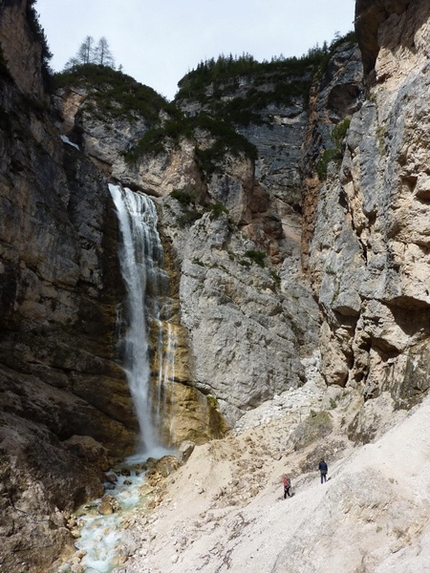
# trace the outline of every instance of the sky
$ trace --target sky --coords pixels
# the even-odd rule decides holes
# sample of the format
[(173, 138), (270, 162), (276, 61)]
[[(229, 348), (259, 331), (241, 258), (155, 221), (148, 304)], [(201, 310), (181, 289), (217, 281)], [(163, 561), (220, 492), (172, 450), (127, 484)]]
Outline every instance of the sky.
[(333, 40), (338, 32), (342, 36), (353, 29), (355, 0), (37, 0), (35, 7), (53, 57), (50, 63), (54, 71), (61, 71), (68, 60), (76, 55), (80, 46), (87, 36), (93, 37), (96, 43), (102, 37), (106, 37), (117, 67), (122, 65), (122, 71), (171, 100), (176, 93), (178, 81), (201, 62), (221, 54), (239, 56), (247, 52), (260, 62), (282, 55), (286, 57), (301, 56), (311, 48)]

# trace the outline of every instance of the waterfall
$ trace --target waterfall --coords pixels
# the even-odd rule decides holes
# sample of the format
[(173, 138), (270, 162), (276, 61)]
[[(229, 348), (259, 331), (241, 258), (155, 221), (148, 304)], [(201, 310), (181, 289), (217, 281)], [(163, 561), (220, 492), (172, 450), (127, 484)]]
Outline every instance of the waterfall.
[[(175, 340), (169, 319), (169, 278), (163, 267), (164, 254), (157, 228), (158, 219), (154, 203), (147, 196), (110, 183), (109, 189), (116, 208), (121, 236), (121, 243), (119, 247), (120, 268), (126, 288), (126, 331), (124, 337), (124, 366), (140, 429), (140, 441), (138, 447), (140, 453), (152, 452), (161, 447), (160, 430), (168, 385), (174, 375), (174, 354)], [(155, 363), (158, 369), (155, 390), (151, 384), (151, 363)]]

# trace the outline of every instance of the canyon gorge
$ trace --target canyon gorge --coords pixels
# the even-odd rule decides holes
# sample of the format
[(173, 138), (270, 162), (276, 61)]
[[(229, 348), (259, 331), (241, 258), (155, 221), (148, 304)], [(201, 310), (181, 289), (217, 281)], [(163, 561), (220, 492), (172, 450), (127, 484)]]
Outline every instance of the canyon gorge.
[[(106, 473), (128, 455), (157, 446), (188, 454), (155, 466), (147, 473), (153, 517), (136, 512), (126, 525), (136, 536), (121, 564), (123, 573), (152, 573), (232, 571), (373, 573), (425, 571), (430, 533), (427, 516), (430, 493), (425, 477), (430, 453), (428, 352), (430, 348), (429, 203), (430, 199), (429, 84), (430, 5), (423, 0), (356, 0), (354, 31), (321, 50), (310, 50), (306, 56), (259, 63), (250, 58), (213, 60), (183, 77), (173, 103), (119, 71), (94, 65), (80, 66), (52, 77), (47, 64), (47, 45), (31, 0), (4, 0), (0, 7), (0, 492), (0, 573), (53, 572), (76, 551), (72, 515), (83, 504), (103, 496)], [(133, 267), (147, 266), (143, 284), (129, 287), (135, 278), (125, 271), (127, 222), (123, 207), (131, 217), (151, 223), (151, 241), (145, 236)], [(145, 355), (148, 401), (136, 408), (128, 350), (140, 344), (136, 360)], [(287, 465), (294, 474), (290, 533), (283, 539), (285, 512), (275, 493)], [(312, 476), (322, 455), (339, 472), (326, 489), (312, 489)], [(134, 318), (146, 326), (147, 339), (129, 337)], [(141, 317), (129, 300), (131, 289), (146, 304)], [(70, 572), (86, 570), (75, 561)], [(203, 546), (206, 533), (214, 549)], [(163, 549), (174, 538), (175, 548)]]

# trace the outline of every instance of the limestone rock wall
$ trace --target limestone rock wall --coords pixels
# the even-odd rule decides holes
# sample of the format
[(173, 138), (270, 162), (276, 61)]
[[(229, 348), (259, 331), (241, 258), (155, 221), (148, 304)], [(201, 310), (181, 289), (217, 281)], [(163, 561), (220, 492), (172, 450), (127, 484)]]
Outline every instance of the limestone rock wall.
[[(360, 48), (362, 53), (363, 63), (366, 75), (373, 77), (373, 73), (375, 64), (379, 51), (381, 45), (379, 41), (379, 28), (382, 23), (392, 16), (404, 14), (407, 9), (413, 2), (412, 0), (379, 0), (375, 2), (372, 0), (357, 0), (355, 11), (355, 24), (360, 36)], [(413, 26), (409, 29), (412, 33)]]
[(329, 164), (328, 158), (333, 157), (340, 158), (342, 154), (342, 141), (336, 137), (336, 131), (342, 128), (350, 119), (353, 113), (360, 108), (364, 97), (363, 67), (361, 53), (355, 40), (342, 43), (335, 49), (325, 67), (317, 78), (312, 87), (309, 100), (309, 118), (302, 142), (300, 161), (301, 172), (303, 220), (301, 231), (301, 250), (300, 254), (303, 270), (308, 271), (309, 255), (309, 246), (313, 233), (320, 190)]
[(363, 105), (351, 118), (349, 129), (343, 142), (343, 154), (340, 160), (329, 164), (327, 180), (318, 187), (314, 230), (310, 244), (309, 267), (323, 317), (320, 342), (324, 373), (327, 383), (358, 385), (368, 399), (388, 389), (399, 405), (408, 407), (417, 401), (428, 386), (426, 359), (429, 339), (428, 256), (428, 100), (429, 68), (428, 51), (430, 9), (427, 2), (378, 3), (378, 11), (373, 3), (357, 2), (357, 30), (368, 74), (365, 79), (369, 85)]
[[(124, 156), (152, 126), (143, 113), (123, 114), (119, 117), (111, 117), (103, 113), (95, 113), (97, 104), (91, 89), (84, 85), (74, 85), (57, 90), (54, 98), (55, 104), (61, 115), (58, 126), (62, 134), (77, 142), (88, 157), (107, 177), (132, 189), (137, 189), (153, 196), (164, 196), (176, 189), (181, 189), (188, 185), (202, 194), (201, 173), (197, 167), (192, 143), (183, 138), (179, 146), (169, 146), (165, 153), (143, 155), (136, 162), (127, 162)], [(166, 118), (165, 113), (161, 111), (159, 120), (161, 125)]]
[[(173, 190), (186, 188), (196, 190), (196, 196), (207, 195), (207, 188), (199, 183), (202, 176), (195, 157), (195, 146), (184, 138), (176, 145), (168, 145), (165, 152), (157, 154), (143, 154), (136, 162), (129, 164), (124, 161), (124, 154), (150, 127), (141, 113), (132, 119), (125, 117), (113, 118), (94, 112), (95, 103), (89, 90), (80, 87), (56, 91), (55, 102), (62, 115), (62, 120), (59, 124), (60, 132), (72, 141), (78, 141), (84, 153), (96, 167), (111, 180), (150, 196), (161, 206), (161, 199), (168, 196)], [(207, 398), (194, 383), (193, 374), (190, 367), (188, 334), (182, 323), (179, 292), (180, 274), (177, 258), (167, 233), (161, 224), (159, 230), (163, 237), (166, 265), (170, 280), (171, 287), (168, 318), (175, 339), (174, 362), (173, 374), (165, 389), (165, 402), (161, 418), (159, 432), (166, 445), (175, 446), (190, 439), (198, 443), (222, 436), (229, 427), (220, 413), (216, 401)], [(231, 179), (237, 182), (252, 178), (252, 172), (247, 162), (239, 162)], [(159, 375), (156, 352), (151, 352), (152, 383), (154, 395), (158, 394)], [(243, 195), (241, 191), (243, 186), (241, 182), (237, 184), (239, 197), (232, 196), (231, 201), (232, 208), (241, 211)]]
[(297, 96), (289, 105), (271, 104), (260, 112), (264, 122), (262, 125), (252, 125), (237, 129), (258, 149), (258, 158), (255, 164), (255, 179), (247, 216), (244, 220), (244, 231), (267, 251), (273, 264), (282, 264), (286, 256), (299, 257), (301, 229), (301, 186), (300, 163), (303, 140), (308, 118), (305, 99)]
[[(203, 440), (220, 435), (246, 411), (288, 388), (303, 385), (305, 368), (300, 360), (315, 353), (317, 339), (318, 309), (306, 280), (300, 276), (300, 214), (298, 206), (298, 158), (306, 119), (305, 102), (301, 99), (289, 107), (264, 109), (265, 120), (275, 114), (273, 130), (266, 125), (249, 127), (247, 134), (258, 146), (260, 157), (257, 164), (244, 154), (225, 153), (211, 173), (204, 173), (196, 151), (207, 149), (212, 143), (211, 135), (202, 129), (196, 131), (194, 139), (182, 137), (176, 143), (166, 142), (161, 153), (142, 153), (132, 165), (124, 163), (124, 153), (149, 128), (144, 120), (100, 116), (90, 93), (82, 88), (70, 88), (57, 92), (57, 104), (65, 116), (60, 128), (64, 134), (79, 143), (94, 163), (113, 179), (152, 196), (159, 208), (161, 233), (163, 237), (172, 286), (172, 296), (177, 310), (172, 319), (179, 340), (175, 356), (175, 375), (169, 390), (162, 432), (178, 443), (182, 439)], [(160, 123), (167, 119), (160, 114)]]
[[(143, 115), (106, 121), (94, 112), (94, 103), (83, 85), (59, 91), (54, 101), (64, 120), (53, 114), (43, 83), (40, 51), (28, 23), (27, 0), (6, 0), (0, 8), (1, 73), (0, 106), (0, 359), (1, 543), (6, 548), (1, 565), (12, 572), (20, 565), (18, 549), (25, 548), (31, 573), (48, 568), (60, 548), (72, 544), (65, 517), (73, 506), (100, 494), (101, 475), (111, 457), (131, 450), (137, 428), (127, 386), (115, 351), (116, 308), (124, 296), (117, 260), (118, 229), (106, 183), (111, 180), (152, 195), (157, 204), (171, 283), (173, 327), (177, 337), (175, 373), (170, 385), (162, 431), (176, 442), (190, 438), (197, 442), (220, 436), (246, 412), (287, 389), (300, 387), (306, 380), (305, 365), (311, 357), (321, 355), (321, 369), (328, 385), (352, 386), (368, 400), (389, 391), (397, 407), (410, 407), (428, 388), (429, 309), (428, 274), (428, 206), (430, 191), (428, 161), (429, 7), (425, 1), (357, 1), (356, 20), (360, 49), (352, 42), (338, 47), (312, 89), (309, 105), (301, 98), (264, 109), (262, 114), (273, 119), (273, 128), (255, 123), (241, 130), (259, 149), (257, 162), (244, 153), (225, 153), (211, 173), (205, 172), (196, 155), (212, 143), (205, 130), (169, 143), (160, 154), (145, 153), (131, 165), (123, 156), (150, 127)], [(361, 432), (359, 416), (348, 429), (351, 439)], [(34, 74), (24, 72), (23, 62), (33, 62)], [(49, 537), (51, 549), (42, 555), (39, 549)], [(160, 126), (168, 119), (160, 112)]]
[(189, 229), (182, 229), (173, 223), (181, 216), (175, 200), (163, 200), (161, 221), (170, 239), (180, 265), (180, 279), (179, 292), (182, 324), (188, 334), (191, 370), (193, 383), (204, 395), (209, 395), (217, 400), (221, 411), (231, 426), (246, 411), (290, 387), (299, 387), (304, 381), (304, 367), (300, 359), (312, 354), (316, 347), (318, 310), (307, 286), (299, 280), (294, 260), (286, 259), (284, 269), (274, 270), (267, 261), (262, 267), (245, 254), (256, 249), (256, 245), (230, 221), (225, 213), (215, 219), (207, 212)]
[[(311, 64), (293, 72), (291, 68), (273, 65), (269, 66), (263, 74), (255, 76), (250, 72), (237, 77), (227, 77), (207, 84), (202, 92), (194, 94), (192, 90), (181, 89), (177, 98), (177, 105), (190, 116), (205, 112), (212, 117), (222, 117), (225, 112), (236, 132), (242, 135), (256, 148), (258, 156), (256, 160), (247, 164), (240, 160), (233, 163), (230, 158), (221, 167), (221, 174), (214, 174), (207, 182), (207, 191), (210, 197), (225, 204), (234, 220), (249, 237), (266, 252), (274, 265), (281, 265), (286, 255), (299, 257), (301, 228), (301, 181), (300, 164), (304, 134), (308, 123), (307, 102), (307, 92), (314, 70)], [(231, 107), (248, 116), (248, 120), (230, 118)], [(281, 91), (284, 97), (274, 96)]]
[(116, 305), (123, 293), (117, 262), (117, 227), (105, 179), (77, 149), (61, 141), (45, 90), (41, 69), (42, 51), (29, 20), (28, 4), (25, 0), (3, 1), (0, 11), (1, 72), (0, 85), (0, 482), (0, 567), (6, 571), (46, 571), (64, 547), (72, 547), (73, 539), (66, 525), (67, 514), (78, 505), (102, 493), (103, 471), (109, 467), (110, 459), (133, 449), (136, 429), (130, 396), (123, 372), (116, 361), (115, 338)]

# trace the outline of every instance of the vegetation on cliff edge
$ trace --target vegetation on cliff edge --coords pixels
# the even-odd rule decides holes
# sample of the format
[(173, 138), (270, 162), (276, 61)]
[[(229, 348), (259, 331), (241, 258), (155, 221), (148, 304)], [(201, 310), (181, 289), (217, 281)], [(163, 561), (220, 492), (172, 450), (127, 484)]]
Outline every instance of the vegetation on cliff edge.
[[(127, 162), (132, 163), (138, 160), (142, 155), (149, 153), (156, 154), (166, 151), (168, 145), (177, 145), (181, 138), (193, 139), (196, 143), (195, 151), (197, 159), (203, 171), (209, 175), (216, 171), (225, 156), (229, 153), (234, 156), (244, 155), (252, 160), (257, 160), (257, 148), (225, 121), (203, 113), (192, 116), (187, 116), (175, 109), (175, 117), (165, 122), (162, 126), (158, 126), (148, 130), (132, 149), (126, 153), (125, 158)], [(210, 143), (208, 147), (202, 148), (198, 146), (197, 140), (201, 132), (205, 132)]]
[(67, 71), (54, 75), (54, 85), (55, 89), (71, 86), (82, 86), (87, 89), (95, 105), (93, 110), (96, 115), (107, 118), (114, 118), (125, 117), (131, 119), (136, 113), (143, 116), (151, 126), (158, 121), (160, 111), (164, 110), (172, 115), (176, 115), (176, 106), (170, 103), (153, 89), (136, 81), (130, 76), (104, 65), (90, 63), (74, 66)]
[(220, 55), (217, 59), (212, 58), (201, 63), (182, 78), (178, 84), (179, 88), (175, 101), (182, 106), (191, 101), (196, 101), (206, 111), (230, 124), (240, 127), (245, 127), (251, 124), (259, 125), (268, 122), (260, 112), (272, 105), (279, 106), (292, 105), (297, 98), (307, 100), (314, 76), (322, 73), (333, 51), (348, 37), (334, 39), (329, 47), (326, 42), (321, 48), (317, 46), (309, 50), (308, 53), (299, 58), (295, 57), (286, 58), (282, 56), (260, 63), (248, 53), (238, 57)]
[(342, 150), (343, 142), (346, 136), (350, 123), (350, 118), (345, 118), (342, 122), (335, 126), (332, 132), (331, 136), (333, 147), (330, 148), (323, 151), (317, 165), (317, 173), (320, 180), (325, 181), (327, 177), (328, 165), (331, 161), (335, 161), (339, 162), (342, 158), (343, 154)]
[[(271, 124), (270, 114), (266, 111), (272, 106), (290, 106), (298, 97), (306, 103), (313, 79), (322, 74), (333, 51), (342, 43), (354, 39), (352, 33), (342, 38), (336, 38), (329, 47), (325, 42), (322, 48), (316, 47), (300, 58), (273, 58), (271, 62), (260, 63), (248, 54), (237, 57), (220, 55), (200, 64), (179, 82), (179, 91), (174, 102), (170, 103), (151, 88), (139, 83), (121, 71), (108, 66), (92, 63), (74, 65), (62, 73), (55, 75), (55, 88), (80, 85), (89, 91), (88, 108), (94, 116), (106, 121), (110, 118), (122, 118), (133, 120), (138, 114), (146, 120), (148, 129), (132, 148), (123, 153), (127, 163), (136, 163), (143, 155), (165, 153), (184, 138), (195, 142), (195, 155), (203, 172), (209, 176), (219, 169), (227, 155), (247, 157), (252, 160), (257, 160), (257, 148), (237, 130), (251, 124)], [(338, 142), (335, 151), (330, 150), (320, 165), (322, 172), (326, 171), (326, 164), (338, 150)], [(198, 102), (198, 111), (191, 113), (184, 111), (188, 102)], [(204, 138), (205, 145), (198, 144)]]
[(49, 48), (46, 36), (44, 30), (40, 24), (37, 13), (34, 6), (38, 0), (28, 0), (26, 9), (27, 13), (27, 19), (31, 33), (35, 41), (41, 46), (42, 68), (42, 75), (45, 81), (49, 86), (50, 79), (52, 75), (52, 71), (49, 63), (53, 55)]
[(242, 154), (255, 160), (257, 156), (256, 148), (244, 137), (236, 132), (234, 128), (223, 120), (202, 113), (191, 117), (187, 116), (173, 103), (169, 103), (153, 89), (137, 82), (132, 77), (110, 67), (92, 63), (73, 66), (67, 70), (54, 76), (55, 89), (79, 85), (87, 89), (89, 93), (87, 105), (94, 116), (106, 121), (110, 118), (124, 118), (132, 121), (137, 115), (143, 116), (148, 125), (148, 130), (125, 155), (126, 162), (133, 163), (146, 154), (157, 154), (163, 152), (170, 146), (178, 144), (181, 138), (195, 139), (200, 131), (207, 133), (213, 144), (203, 150), (197, 149), (196, 154), (203, 170), (211, 174), (227, 152), (236, 155)]

